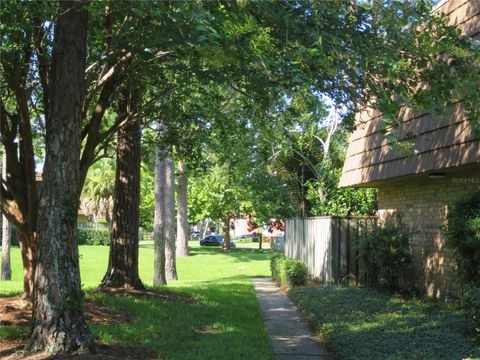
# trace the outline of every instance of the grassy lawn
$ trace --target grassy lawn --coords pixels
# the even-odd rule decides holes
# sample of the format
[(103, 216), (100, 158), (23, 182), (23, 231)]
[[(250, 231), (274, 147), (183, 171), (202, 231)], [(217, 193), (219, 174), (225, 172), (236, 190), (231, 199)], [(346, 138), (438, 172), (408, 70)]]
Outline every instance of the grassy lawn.
[(313, 286), (293, 289), (288, 295), (309, 318), (317, 329), (329, 348), (341, 359), (463, 359), (469, 356), (480, 360), (480, 347), (474, 347), (468, 336), (469, 323), (463, 312), (452, 306), (422, 299), (404, 299), (373, 290), (338, 286)]
[[(146, 347), (155, 350), (161, 358), (176, 359), (241, 359), (245, 358), (258, 359), (272, 359), (273, 357), (250, 279), (254, 276), (269, 276), (269, 252), (238, 249), (229, 254), (221, 254), (218, 248), (193, 248), (189, 258), (177, 258), (178, 273), (180, 280), (162, 288), (183, 295), (191, 296), (197, 301), (193, 304), (155, 298), (135, 298), (128, 296), (119, 296), (115, 297), (99, 293), (87, 295), (96, 302), (113, 309), (132, 313), (137, 319), (132, 323), (115, 325), (104, 325), (92, 324), (91, 328), (96, 338), (104, 343)], [(108, 247), (100, 246), (80, 246), (82, 282), (86, 290), (95, 288), (99, 283), (106, 269), (108, 253)], [(22, 290), (21, 266), (18, 248), (12, 250), (13, 282), (0, 282), (0, 296), (14, 295)], [(151, 285), (153, 273), (153, 246), (141, 245), (140, 252), (140, 275), (146, 285)], [(0, 326), (0, 339), (17, 336), (20, 330), (16, 328)]]
[[(235, 239), (231, 240), (236, 243), (236, 248), (241, 249), (259, 249), (259, 243), (257, 242), (245, 241), (247, 242), (240, 242)], [(196, 248), (200, 247), (199, 242), (198, 240), (190, 240), (189, 243), (189, 247), (192, 248)], [(141, 241), (141, 245), (152, 245), (152, 247), (154, 243), (153, 240), (144, 240), (146, 241)], [(269, 250), (270, 248), (270, 243), (263, 243), (262, 245), (262, 249), (265, 250)]]

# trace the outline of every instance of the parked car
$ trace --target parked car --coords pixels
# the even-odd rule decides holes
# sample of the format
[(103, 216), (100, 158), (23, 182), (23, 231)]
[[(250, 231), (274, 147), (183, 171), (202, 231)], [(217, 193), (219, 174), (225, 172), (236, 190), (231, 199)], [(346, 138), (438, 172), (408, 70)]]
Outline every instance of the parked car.
[[(210, 235), (208, 236), (207, 236), (201, 240), (200, 241), (200, 246), (222, 246), (224, 240), (223, 236), (219, 235)], [(234, 242), (230, 241), (230, 247), (236, 247), (236, 245)]]
[(200, 238), (200, 232), (198, 231), (192, 231), (190, 234), (190, 238), (192, 238), (196, 239)]

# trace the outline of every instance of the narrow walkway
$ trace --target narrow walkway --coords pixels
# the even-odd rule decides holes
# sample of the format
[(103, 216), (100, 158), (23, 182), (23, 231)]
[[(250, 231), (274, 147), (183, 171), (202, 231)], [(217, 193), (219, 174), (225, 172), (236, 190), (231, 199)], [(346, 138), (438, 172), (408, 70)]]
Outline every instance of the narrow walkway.
[(261, 309), (262, 315), (276, 359), (284, 360), (289, 359), (295, 360), (304, 359), (331, 359), (333, 358), (319, 341), (315, 337), (308, 324), (303, 320), (301, 315), (296, 309), (292, 302), (288, 298), (286, 294), (278, 289), (271, 278), (254, 278), (253, 283)]

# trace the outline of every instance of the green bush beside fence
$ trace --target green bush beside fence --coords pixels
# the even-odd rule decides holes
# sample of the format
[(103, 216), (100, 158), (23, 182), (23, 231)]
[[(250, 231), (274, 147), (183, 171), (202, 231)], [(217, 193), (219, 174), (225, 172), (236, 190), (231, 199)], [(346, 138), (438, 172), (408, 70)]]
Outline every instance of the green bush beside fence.
[(110, 245), (110, 233), (109, 229), (101, 229), (81, 228), (83, 229), (78, 229), (79, 237), (78, 241), (79, 245)]
[(476, 337), (480, 342), (480, 238), (480, 192), (476, 192), (456, 202), (449, 210), (447, 226), (443, 229), (447, 245), (453, 252), (453, 256), (456, 266), (456, 272), (463, 288), (463, 296), (462, 301), (465, 308), (472, 317), (476, 324), (475, 329), (477, 334)]
[(410, 290), (408, 271), (412, 268), (413, 258), (409, 239), (412, 233), (405, 228), (395, 225), (393, 221), (389, 220), (381, 227), (375, 227), (369, 232), (359, 238), (358, 243), (359, 260), (361, 264), (360, 274), (364, 282), (369, 286), (374, 287), (385, 288), (392, 291), (406, 291)]
[(303, 261), (287, 258), (282, 254), (277, 253), (272, 255), (270, 267), (272, 276), (279, 284), (291, 287), (305, 285), (308, 279), (308, 269)]

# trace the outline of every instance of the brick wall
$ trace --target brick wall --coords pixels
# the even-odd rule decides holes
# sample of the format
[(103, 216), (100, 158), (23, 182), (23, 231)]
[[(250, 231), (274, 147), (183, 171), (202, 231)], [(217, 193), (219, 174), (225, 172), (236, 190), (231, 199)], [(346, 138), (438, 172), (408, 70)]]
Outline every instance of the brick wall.
[(414, 283), (419, 291), (433, 297), (443, 297), (455, 294), (457, 282), (450, 258), (450, 251), (445, 248), (445, 242), (440, 229), (444, 223), (448, 210), (448, 205), (464, 194), (475, 191), (480, 189), (480, 169), (476, 168), (473, 172), (471, 168), (467, 171), (458, 171), (454, 174), (447, 174), (445, 178), (436, 179), (430, 178), (425, 174), (421, 174), (401, 180), (391, 181), (380, 187), (378, 193), (378, 202), (379, 216), (381, 220), (394, 214), (398, 215), (402, 224), (411, 228), (415, 232), (412, 238), (412, 243), (415, 265)]

